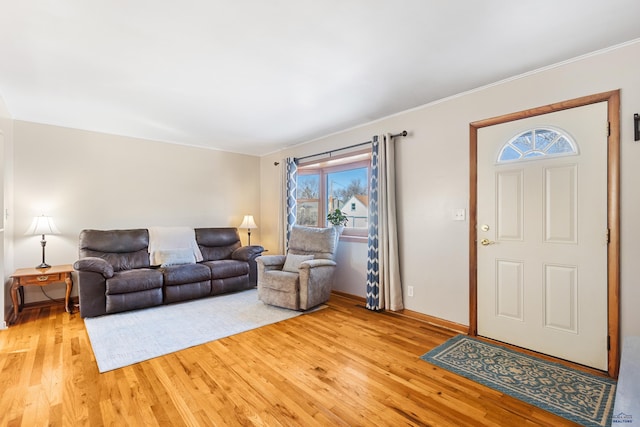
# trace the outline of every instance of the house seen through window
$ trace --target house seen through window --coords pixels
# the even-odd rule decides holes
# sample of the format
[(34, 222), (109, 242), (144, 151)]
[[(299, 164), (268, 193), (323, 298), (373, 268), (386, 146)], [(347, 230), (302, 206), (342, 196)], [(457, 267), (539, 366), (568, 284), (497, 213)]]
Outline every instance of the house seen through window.
[(368, 225), (368, 200), (370, 168), (370, 152), (367, 151), (331, 159), (302, 164), (298, 168), (297, 195), (297, 224), (316, 227), (325, 227), (329, 226), (326, 219), (327, 213), (339, 209), (349, 218), (345, 228), (344, 235), (366, 236)]

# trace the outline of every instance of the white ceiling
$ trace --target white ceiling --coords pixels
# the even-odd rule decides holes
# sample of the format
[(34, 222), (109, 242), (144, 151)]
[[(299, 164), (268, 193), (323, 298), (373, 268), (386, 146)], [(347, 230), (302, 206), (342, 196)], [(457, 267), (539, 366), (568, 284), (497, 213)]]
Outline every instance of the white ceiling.
[(260, 155), (358, 125), (443, 98), (640, 37), (640, 0), (232, 0), (0, 0), (0, 93), (14, 119), (30, 121), (244, 153)]

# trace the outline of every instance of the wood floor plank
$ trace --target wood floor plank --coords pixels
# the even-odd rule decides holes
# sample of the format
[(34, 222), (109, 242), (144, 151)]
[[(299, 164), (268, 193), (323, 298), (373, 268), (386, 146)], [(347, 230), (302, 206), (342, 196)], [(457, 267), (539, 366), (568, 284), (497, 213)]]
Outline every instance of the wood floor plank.
[(382, 426), (515, 426), (574, 426), (571, 422), (420, 360), (420, 356), (453, 336), (455, 332), (406, 316), (369, 312), (357, 301), (335, 294), (326, 308), (285, 321), (102, 374), (98, 370), (84, 323), (77, 313), (69, 314), (59, 305), (26, 308), (17, 324), (0, 333), (0, 426), (102, 426), (106, 425), (151, 426)]

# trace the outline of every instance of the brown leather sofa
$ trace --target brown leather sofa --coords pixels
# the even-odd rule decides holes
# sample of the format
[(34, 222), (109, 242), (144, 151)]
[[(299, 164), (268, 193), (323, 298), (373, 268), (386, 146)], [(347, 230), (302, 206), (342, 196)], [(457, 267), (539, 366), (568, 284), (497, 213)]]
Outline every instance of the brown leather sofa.
[(79, 237), (79, 259), (73, 266), (77, 272), (77, 279), (81, 317), (91, 317), (171, 303), (253, 288), (256, 286), (257, 269), (255, 260), (265, 249), (261, 246), (242, 246), (237, 228), (196, 228), (195, 233), (196, 242), (203, 256), (203, 261), (154, 267), (150, 265), (149, 248), (149, 233), (147, 229), (113, 230), (83, 230)]

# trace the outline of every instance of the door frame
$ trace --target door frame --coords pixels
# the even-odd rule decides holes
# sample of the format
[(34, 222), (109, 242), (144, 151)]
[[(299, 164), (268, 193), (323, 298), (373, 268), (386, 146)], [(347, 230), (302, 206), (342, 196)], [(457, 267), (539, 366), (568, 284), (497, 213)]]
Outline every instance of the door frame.
[(617, 378), (619, 369), (620, 346), (619, 335), (620, 312), (619, 307), (620, 274), (620, 119), (620, 89), (573, 99), (470, 123), (470, 174), (469, 231), (469, 328), (468, 335), (477, 336), (477, 159), (478, 129), (503, 123), (601, 102), (607, 102), (609, 128), (608, 132), (607, 199), (607, 220), (609, 232), (609, 244), (607, 250), (607, 290), (608, 300), (607, 304), (608, 318), (608, 373), (610, 377)]

